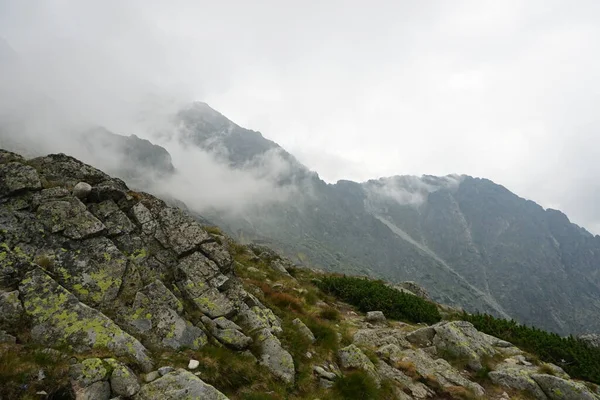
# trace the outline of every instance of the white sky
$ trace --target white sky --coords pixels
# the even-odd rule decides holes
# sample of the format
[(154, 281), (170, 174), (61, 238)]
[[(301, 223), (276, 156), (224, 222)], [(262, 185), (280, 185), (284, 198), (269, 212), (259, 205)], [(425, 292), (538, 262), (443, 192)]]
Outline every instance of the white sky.
[(241, 126), (256, 130), (280, 144), (330, 183), (340, 179), (361, 180), (399, 174), (465, 174), (488, 178), (544, 206), (562, 209), (575, 222), (600, 233), (600, 129), (600, 2), (595, 0), (565, 1), (542, 0), (404, 1), (193, 1), (111, 0), (107, 1), (65, 0), (0, 0), (0, 34), (22, 57), (40, 68), (36, 82), (77, 112), (126, 134), (126, 121), (149, 93), (179, 99), (205, 101)]

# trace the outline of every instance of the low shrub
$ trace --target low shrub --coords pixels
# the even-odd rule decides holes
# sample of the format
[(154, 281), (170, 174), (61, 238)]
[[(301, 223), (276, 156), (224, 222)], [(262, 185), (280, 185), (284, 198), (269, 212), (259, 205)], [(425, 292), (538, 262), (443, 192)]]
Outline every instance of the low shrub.
[(333, 321), (339, 321), (341, 317), (340, 312), (336, 309), (332, 307), (328, 307), (326, 308), (325, 308), (319, 312), (319, 317), (326, 320)]
[(324, 291), (333, 295), (357, 307), (360, 311), (365, 312), (377, 310), (381, 311), (389, 318), (399, 320), (405, 320), (416, 323), (423, 322), (430, 324), (440, 321), (441, 317), (435, 304), (413, 295), (407, 294), (387, 286), (382, 281), (375, 281), (363, 278), (340, 276), (325, 276), (315, 283)]
[(338, 398), (346, 400), (374, 400), (379, 399), (379, 389), (373, 378), (363, 371), (354, 371), (348, 373), (344, 376), (337, 379), (334, 385), (334, 390), (339, 397)]

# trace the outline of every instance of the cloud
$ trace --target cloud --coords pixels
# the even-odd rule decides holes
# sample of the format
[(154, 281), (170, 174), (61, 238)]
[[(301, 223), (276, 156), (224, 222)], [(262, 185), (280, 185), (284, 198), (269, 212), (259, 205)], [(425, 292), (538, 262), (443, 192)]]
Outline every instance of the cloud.
[[(7, 82), (0, 80), (0, 108), (13, 107), (32, 90), (51, 95), (61, 106), (63, 120), (100, 123), (112, 131), (142, 136), (153, 126), (163, 124), (165, 110), (193, 100), (203, 100), (240, 125), (262, 132), (266, 137), (276, 141), (328, 181), (397, 175), (443, 175), (458, 173), (489, 178), (526, 198), (563, 210), (577, 223), (600, 233), (600, 216), (596, 208), (600, 193), (595, 181), (600, 172), (598, 157), (600, 123), (596, 107), (600, 99), (600, 2), (583, 0), (576, 7), (564, 0), (501, 1), (478, 0), (414, 2), (382, 0), (368, 5), (358, 1), (304, 2), (295, 6), (272, 0), (242, 2), (109, 0), (96, 3), (62, 0), (27, 2), (0, 0), (0, 34), (29, 66), (24, 91), (5, 90)], [(54, 110), (32, 115), (38, 121), (32, 130), (54, 136), (53, 122)], [(60, 134), (46, 140), (50, 146), (68, 141)]]
[(429, 194), (441, 189), (457, 189), (463, 179), (463, 176), (453, 175), (449, 175), (444, 177), (438, 177), (424, 176), (420, 177), (414, 176), (398, 176), (368, 181), (365, 185), (368, 200), (373, 204), (379, 203), (383, 200), (391, 200), (401, 205), (407, 205), (417, 207), (426, 201)]

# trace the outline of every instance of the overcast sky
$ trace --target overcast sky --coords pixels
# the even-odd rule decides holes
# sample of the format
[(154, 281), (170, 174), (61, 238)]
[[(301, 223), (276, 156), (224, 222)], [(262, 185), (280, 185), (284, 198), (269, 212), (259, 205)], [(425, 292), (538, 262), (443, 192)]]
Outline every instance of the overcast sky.
[(328, 182), (344, 179), (361, 180), (399, 174), (463, 174), (486, 177), (537, 203), (565, 211), (574, 221), (600, 234), (600, 101), (600, 2), (596, 0), (562, 1), (543, 0), (403, 1), (185, 1), (119, 0), (112, 1), (0, 0), (0, 34), (23, 59), (40, 68), (33, 86), (42, 86), (77, 112), (123, 133), (133, 110), (151, 95), (184, 101), (203, 100), (242, 126), (259, 131), (286, 148)]

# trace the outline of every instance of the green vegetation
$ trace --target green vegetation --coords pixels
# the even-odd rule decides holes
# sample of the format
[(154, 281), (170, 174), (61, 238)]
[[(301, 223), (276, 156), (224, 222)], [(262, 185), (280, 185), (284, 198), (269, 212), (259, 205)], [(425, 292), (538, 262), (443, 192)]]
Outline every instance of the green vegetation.
[(377, 386), (376, 382), (366, 373), (362, 371), (353, 371), (339, 378), (335, 381), (334, 390), (340, 399), (349, 400), (370, 400), (381, 399), (380, 390)]
[(512, 320), (499, 319), (486, 314), (471, 315), (464, 313), (461, 318), (472, 323), (478, 330), (510, 342), (520, 348), (537, 356), (540, 360), (561, 366), (571, 377), (596, 383), (600, 383), (600, 348), (593, 348), (572, 336), (564, 337), (535, 328), (522, 325)]
[(365, 312), (377, 310), (382, 311), (389, 319), (404, 320), (417, 323), (422, 322), (430, 324), (440, 321), (441, 317), (436, 306), (432, 303), (415, 296), (401, 292), (387, 286), (382, 281), (374, 281), (362, 278), (339, 276), (325, 276), (317, 284), (322, 290), (339, 298), (357, 307), (360, 311)]

